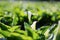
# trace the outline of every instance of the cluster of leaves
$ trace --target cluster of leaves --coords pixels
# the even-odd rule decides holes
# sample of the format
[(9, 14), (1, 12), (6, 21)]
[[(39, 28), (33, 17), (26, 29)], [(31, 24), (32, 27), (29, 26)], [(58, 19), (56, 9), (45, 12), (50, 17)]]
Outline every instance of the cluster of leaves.
[[(44, 11), (38, 8), (39, 7), (33, 8), (28, 7), (25, 9), (21, 7), (14, 7), (14, 8), (10, 10), (8, 8), (7, 10), (3, 9), (0, 11), (0, 39), (5, 40), (59, 40), (60, 34), (60, 32), (58, 32), (60, 27), (58, 26), (58, 22), (60, 19), (60, 11), (51, 12), (53, 11), (50, 12)], [(33, 26), (32, 27), (37, 27), (33, 29), (31, 27), (31, 26), (32, 24)], [(36, 20), (37, 22), (35, 25), (33, 24)], [(57, 37), (57, 38), (56, 39), (56, 37)]]

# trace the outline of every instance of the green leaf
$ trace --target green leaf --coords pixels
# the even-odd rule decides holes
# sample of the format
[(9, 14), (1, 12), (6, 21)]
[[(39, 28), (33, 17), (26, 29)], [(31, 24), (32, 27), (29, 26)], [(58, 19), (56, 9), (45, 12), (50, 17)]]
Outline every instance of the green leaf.
[(7, 29), (11, 32), (14, 32), (15, 30), (21, 28), (18, 26), (14, 26), (12, 27), (9, 29)]
[(4, 38), (5, 37), (1, 34), (0, 33), (0, 38)]
[(0, 26), (2, 30), (8, 30), (10, 27), (11, 29), (11, 27), (4, 24), (0, 22)]
[(31, 28), (29, 24), (25, 22), (24, 23), (24, 27), (26, 31), (27, 28)]
[(15, 32), (20, 34), (25, 35), (27, 36), (27, 32), (22, 30), (16, 30)]
[(54, 24), (46, 30), (44, 34), (47, 39), (50, 35), (50, 34), (54, 33), (55, 28), (56, 30), (57, 24)]
[(42, 26), (41, 29), (40, 27), (38, 31), (41, 31), (42, 34), (44, 34), (50, 26)]
[(38, 33), (36, 33), (33, 29), (29, 28), (27, 28), (27, 32), (28, 36), (32, 37), (34, 39), (39, 39), (39, 37)]
[(33, 38), (34, 39), (39, 39), (39, 37), (38, 33), (34, 32), (36, 31), (32, 29), (29, 24), (25, 23), (24, 24), (25, 28), (28, 35), (29, 36)]
[(54, 36), (53, 40), (60, 40), (60, 21), (58, 21), (58, 25), (56, 29), (54, 31)]
[(4, 37), (8, 37), (12, 34), (8, 31), (4, 31), (0, 29), (0, 35), (1, 33)]
[(10, 40), (32, 40), (32, 38), (28, 36), (23, 35), (16, 33), (11, 33)]
[(53, 21), (57, 20), (56, 19), (54, 15), (51, 19)]
[(18, 18), (16, 14), (14, 12), (13, 14), (13, 18), (11, 26), (13, 26), (17, 24), (18, 20)]

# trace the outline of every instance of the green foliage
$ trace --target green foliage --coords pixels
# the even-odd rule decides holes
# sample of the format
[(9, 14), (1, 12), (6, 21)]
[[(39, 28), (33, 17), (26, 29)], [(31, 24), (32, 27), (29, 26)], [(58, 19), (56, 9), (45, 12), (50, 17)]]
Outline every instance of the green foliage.
[[(60, 31), (59, 30), (60, 30), (60, 26), (58, 26), (58, 22), (60, 20), (60, 11), (57, 10), (55, 11), (53, 10), (53, 8), (49, 9), (49, 7), (48, 7), (43, 4), (42, 5), (40, 4), (38, 5), (38, 6), (37, 5), (34, 5), (34, 7), (31, 6), (29, 5), (25, 8), (25, 6), (23, 7), (22, 3), (21, 5), (19, 4), (17, 5), (15, 4), (15, 5), (13, 5), (12, 4), (10, 5), (9, 4), (7, 5), (7, 3), (4, 3), (2, 4), (2, 3), (0, 4), (0, 38), (6, 38), (6, 40), (50, 40), (50, 39), (53, 40), (53, 39), (59, 40), (60, 37)], [(34, 25), (31, 27), (31, 25), (33, 24), (34, 21), (37, 21), (37, 24)], [(44, 6), (47, 7), (48, 11), (47, 10), (43, 10), (44, 9)], [(38, 29), (33, 30), (33, 28), (31, 28), (35, 26), (36, 28), (38, 28)], [(24, 27), (25, 30), (21, 30), (22, 27)], [(55, 34), (51, 37), (51, 34)], [(52, 6), (52, 4), (50, 6)], [(40, 7), (39, 5), (41, 5)], [(11, 6), (13, 6), (12, 8)], [(43, 9), (41, 7), (43, 7)], [(30, 11), (29, 13), (28, 11)], [(38, 26), (40, 27), (38, 28)], [(53, 25), (53, 24), (55, 24)], [(37, 25), (39, 25), (37, 26)], [(5, 5), (4, 4), (5, 4)], [(38, 6), (39, 6), (39, 7)], [(59, 24), (60, 25), (60, 24)], [(58, 28), (59, 28), (59, 29)]]

